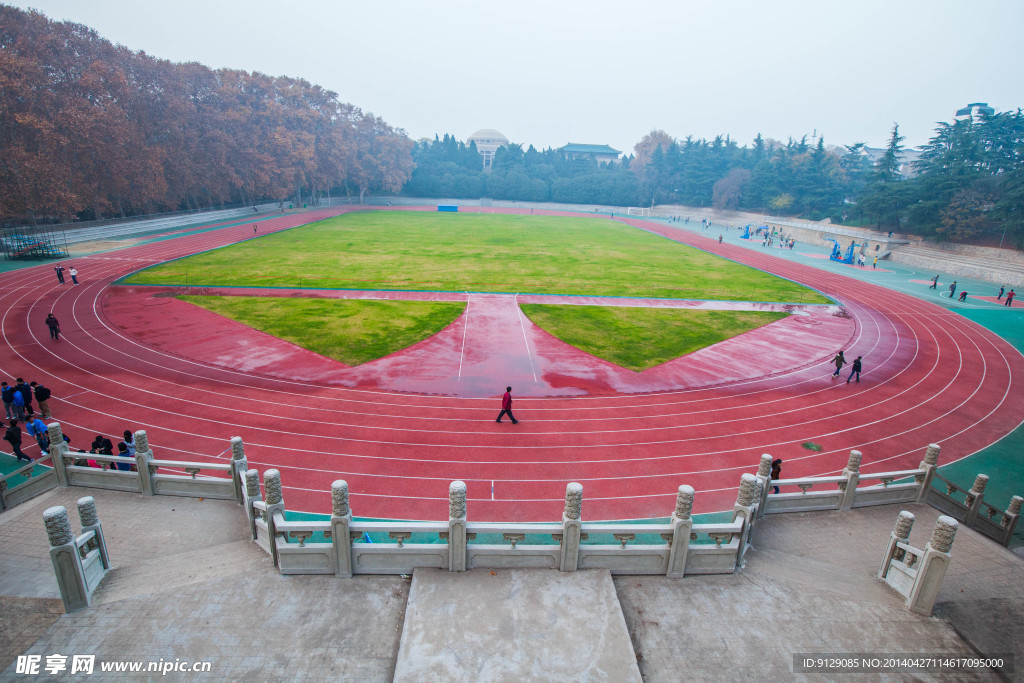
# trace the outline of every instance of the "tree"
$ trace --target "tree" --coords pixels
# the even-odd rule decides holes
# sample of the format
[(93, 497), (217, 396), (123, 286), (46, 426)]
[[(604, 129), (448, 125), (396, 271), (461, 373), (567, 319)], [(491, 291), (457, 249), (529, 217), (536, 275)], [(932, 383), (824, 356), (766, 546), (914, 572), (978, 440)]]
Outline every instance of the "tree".
[(752, 172), (744, 168), (732, 168), (726, 176), (715, 183), (713, 191), (713, 206), (717, 209), (735, 210), (738, 206), (744, 187), (751, 178)]

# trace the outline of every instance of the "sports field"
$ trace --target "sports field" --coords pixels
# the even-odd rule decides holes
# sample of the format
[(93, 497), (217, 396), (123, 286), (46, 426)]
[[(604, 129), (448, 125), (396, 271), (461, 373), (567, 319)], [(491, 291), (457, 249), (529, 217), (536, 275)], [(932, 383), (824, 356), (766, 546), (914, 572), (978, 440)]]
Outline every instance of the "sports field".
[(189, 297), (185, 300), (348, 365), (361, 365), (427, 339), (451, 323), (463, 308), (450, 303), (339, 301), (303, 298), (299, 291), (288, 297), (274, 297), (275, 288), (310, 290), (384, 290), (519, 293), (606, 297), (605, 305), (530, 305), (530, 319), (556, 337), (595, 356), (639, 372), (784, 317), (783, 313), (756, 311), (691, 311), (617, 306), (617, 297), (743, 301), (826, 302), (825, 297), (800, 285), (617, 222), (586, 217), (390, 212), (358, 212), (181, 259), (139, 272), (126, 280), (132, 284), (146, 284), (264, 288), (264, 296)]
[(125, 283), (203, 286), (247, 286), (528, 293), (814, 303), (827, 303), (827, 298), (801, 285), (613, 221), (573, 217), (407, 212), (362, 212), (343, 215), (300, 228), (247, 241), (150, 268), (128, 278)]

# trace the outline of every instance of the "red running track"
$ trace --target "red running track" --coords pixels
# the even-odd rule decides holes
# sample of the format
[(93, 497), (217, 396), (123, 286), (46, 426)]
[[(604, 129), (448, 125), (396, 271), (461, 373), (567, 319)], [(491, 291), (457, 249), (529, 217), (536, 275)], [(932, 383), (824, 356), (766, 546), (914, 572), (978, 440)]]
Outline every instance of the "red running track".
[[(349, 480), (354, 511), (358, 516), (421, 519), (444, 519), (449, 481), (467, 481), (472, 519), (546, 521), (559, 518), (566, 482), (584, 483), (586, 520), (667, 517), (682, 482), (697, 488), (696, 512), (731, 508), (740, 474), (754, 470), (763, 451), (784, 459), (784, 477), (834, 474), (841, 470), (851, 448), (864, 452), (863, 473), (916, 467), (928, 442), (940, 442), (945, 463), (973, 453), (1012, 431), (1024, 418), (1024, 387), (1013, 371), (1021, 367), (1021, 354), (995, 334), (945, 309), (904, 294), (658, 224), (625, 219), (629, 224), (829, 292), (844, 304), (856, 327), (847, 353), (866, 357), (862, 383), (830, 382), (829, 353), (794, 365), (784, 353), (752, 352), (748, 362), (763, 374), (713, 386), (654, 393), (516, 399), (517, 426), (494, 424), (497, 399), (423, 395), (327, 385), (248, 372), (176, 355), (145, 344), (110, 323), (101, 306), (114, 280), (140, 267), (253, 237), (250, 225), (232, 226), (70, 261), (79, 269), (81, 286), (58, 285), (50, 263), (0, 275), (0, 374), (43, 382), (54, 391), (54, 414), (78, 447), (100, 431), (114, 437), (126, 428), (147, 430), (158, 459), (223, 460), (230, 436), (242, 435), (252, 467), (281, 469), (288, 509), (328, 513), (330, 483), (339, 477)], [(291, 228), (338, 212), (326, 210), (259, 220), (261, 233)], [(62, 322), (63, 340), (51, 342), (42, 321), (51, 309)], [(822, 445), (820, 453), (802, 449), (806, 440)]]

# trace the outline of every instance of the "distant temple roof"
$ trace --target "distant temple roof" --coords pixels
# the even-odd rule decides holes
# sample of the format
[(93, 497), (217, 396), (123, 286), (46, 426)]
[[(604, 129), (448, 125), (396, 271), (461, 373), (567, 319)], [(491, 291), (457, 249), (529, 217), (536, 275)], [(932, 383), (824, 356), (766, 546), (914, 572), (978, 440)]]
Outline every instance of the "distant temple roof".
[(956, 111), (955, 118), (985, 115), (992, 116), (996, 111), (986, 103), (983, 102), (969, 103), (967, 106)]
[(621, 152), (607, 145), (579, 144), (577, 143), (569, 143), (557, 150), (564, 153), (587, 154), (604, 154), (619, 155)]

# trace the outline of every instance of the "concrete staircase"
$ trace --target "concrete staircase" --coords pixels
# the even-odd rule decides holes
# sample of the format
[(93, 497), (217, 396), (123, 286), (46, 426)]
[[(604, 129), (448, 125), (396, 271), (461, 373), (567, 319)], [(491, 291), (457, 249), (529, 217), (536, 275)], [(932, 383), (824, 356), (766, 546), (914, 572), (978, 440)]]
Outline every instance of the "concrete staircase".
[(639, 668), (613, 581), (608, 570), (589, 570), (567, 573), (550, 570), (482, 570), (460, 573), (418, 568), (413, 575), (395, 670), (394, 681), (550, 681), (583, 680), (641, 681)]

